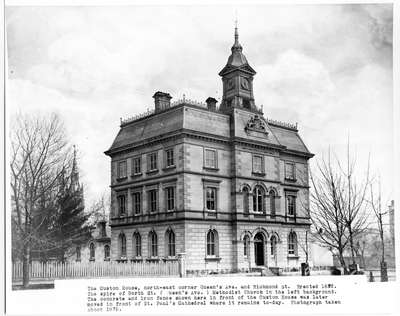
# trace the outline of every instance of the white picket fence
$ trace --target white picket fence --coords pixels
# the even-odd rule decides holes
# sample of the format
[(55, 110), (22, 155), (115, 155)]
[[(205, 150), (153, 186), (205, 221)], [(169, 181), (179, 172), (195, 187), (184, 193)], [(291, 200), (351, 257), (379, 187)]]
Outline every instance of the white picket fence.
[[(179, 276), (179, 263), (176, 261), (145, 262), (147, 261), (126, 263), (111, 262), (87, 262), (89, 263), (73, 262), (62, 263), (56, 262), (48, 262), (44, 263), (40, 262), (32, 262), (30, 265), (30, 279), (56, 279), (79, 278), (118, 277), (143, 276)], [(13, 281), (21, 280), (23, 273), (22, 262), (14, 262), (12, 266), (12, 277)]]

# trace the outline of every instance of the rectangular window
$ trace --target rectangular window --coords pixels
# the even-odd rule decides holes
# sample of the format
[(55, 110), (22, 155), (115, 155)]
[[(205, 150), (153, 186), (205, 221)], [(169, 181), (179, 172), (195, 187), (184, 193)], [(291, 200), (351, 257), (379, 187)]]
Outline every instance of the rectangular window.
[(136, 231), (133, 235), (134, 239), (133, 243), (134, 242), (133, 246), (135, 251), (135, 255), (136, 257), (140, 257), (141, 255), (141, 235), (137, 232)]
[(165, 191), (166, 195), (166, 201), (167, 211), (173, 211), (175, 207), (175, 188), (173, 187), (167, 187)]
[(141, 172), (141, 157), (135, 157), (134, 159), (133, 157), (132, 164), (132, 173), (135, 174), (140, 174)]
[(121, 216), (126, 214), (126, 196), (124, 195), (119, 195), (117, 198), (118, 203), (118, 207), (119, 215)]
[(118, 166), (117, 175), (119, 179), (128, 177), (127, 176), (127, 162), (125, 161), (120, 161), (119, 163), (118, 161)]
[(217, 168), (217, 154), (216, 150), (209, 149), (205, 149), (205, 157), (204, 166), (207, 168)]
[(291, 232), (288, 236), (288, 255), (293, 256), (297, 256), (297, 237), (295, 233), (293, 232)]
[(171, 167), (175, 165), (174, 158), (174, 151), (172, 147), (171, 149), (167, 149), (165, 152), (165, 166), (167, 167)]
[(287, 215), (290, 216), (295, 216), (296, 212), (296, 197), (292, 195), (287, 195), (286, 199), (287, 203)]
[(133, 208), (133, 212), (136, 216), (137, 215), (141, 213), (141, 194), (140, 192), (136, 192), (132, 194)]
[(148, 191), (148, 193), (149, 209), (150, 213), (153, 213), (157, 211), (157, 190), (152, 190)]
[(253, 155), (253, 160), (252, 158), (253, 166), (253, 173), (257, 173), (261, 174), (264, 173), (263, 162), (263, 157), (259, 155)]
[(216, 188), (208, 187), (206, 189), (206, 209), (211, 211), (215, 211), (216, 209), (216, 204), (217, 192)]
[(293, 163), (286, 162), (285, 165), (285, 179), (291, 180), (295, 180), (295, 164)]
[(147, 170), (150, 171), (156, 170), (158, 169), (157, 164), (157, 152), (152, 153), (148, 154), (148, 166)]

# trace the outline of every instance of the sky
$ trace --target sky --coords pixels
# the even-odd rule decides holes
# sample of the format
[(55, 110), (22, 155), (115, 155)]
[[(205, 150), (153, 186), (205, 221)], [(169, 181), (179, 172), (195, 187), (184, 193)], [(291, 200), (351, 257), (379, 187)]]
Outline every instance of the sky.
[(372, 173), (380, 175), (384, 199), (393, 199), (394, 164), (393, 137), (392, 4), (352, 5), (277, 5), (129, 6), (6, 7), (7, 59), (6, 105), (8, 114), (23, 113), (58, 113), (64, 121), (70, 141), (78, 147), (81, 179), (85, 186), (86, 200), (89, 204), (103, 194), (109, 194), (110, 176), (110, 158), (102, 153), (109, 148), (119, 129), (120, 118), (126, 118), (153, 108), (152, 94), (158, 90), (170, 93), (173, 101), (183, 96), (203, 102), (209, 96), (221, 99), (222, 83), (218, 73), (226, 64), (233, 41), (235, 15), (238, 19), (239, 39), (249, 63), (257, 72), (254, 81), (254, 94), (257, 107), (263, 105), (265, 117), (298, 124), (301, 137), (315, 157), (311, 159), (312, 169), (329, 149), (341, 159), (345, 154), (348, 137), (359, 168), (359, 175), (363, 174), (370, 154)]

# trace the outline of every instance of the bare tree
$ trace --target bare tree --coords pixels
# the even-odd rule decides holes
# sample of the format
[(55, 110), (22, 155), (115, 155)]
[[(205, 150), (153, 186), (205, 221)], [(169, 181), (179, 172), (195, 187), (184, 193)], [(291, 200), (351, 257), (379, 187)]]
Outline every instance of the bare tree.
[(355, 238), (364, 232), (368, 226), (368, 215), (366, 211), (366, 194), (369, 181), (369, 167), (367, 168), (366, 179), (360, 183), (356, 178), (355, 171), (355, 160), (351, 161), (348, 146), (346, 165), (345, 170), (337, 158), (332, 162), (330, 150), (327, 159), (322, 158), (321, 162), (317, 163), (317, 169), (315, 174), (311, 173), (311, 187), (309, 213), (314, 228), (313, 233), (314, 238), (323, 246), (331, 250), (337, 257), (346, 274), (349, 271), (345, 260), (345, 252), (349, 247), (352, 255), (353, 264), (355, 262), (354, 258), (355, 252)]
[(111, 206), (111, 201), (110, 196), (103, 193), (101, 196), (90, 205), (89, 212), (90, 216), (88, 221), (91, 225), (95, 225), (98, 221), (103, 220), (107, 220), (108, 218)]
[(373, 185), (374, 184), (370, 184), (370, 199), (369, 203), (375, 217), (378, 230), (379, 242), (379, 247), (381, 254), (380, 266), (381, 268), (381, 281), (387, 281), (387, 265), (385, 261), (385, 247), (384, 224), (383, 219), (388, 213), (388, 211), (383, 211), (382, 208), (381, 195), (381, 191), (380, 180), (378, 184), (379, 188), (378, 190), (377, 197)]
[(13, 119), (11, 127), (11, 150), (10, 157), (12, 204), (12, 219), (15, 243), (20, 246), (19, 256), (23, 263), (23, 286), (27, 287), (29, 283), (29, 267), (32, 244), (41, 242), (38, 233), (45, 224), (48, 218), (48, 211), (57, 194), (57, 188), (59, 179), (69, 162), (68, 148), (63, 126), (58, 116), (53, 114), (49, 117), (19, 115)]
[(342, 176), (334, 170), (331, 161), (329, 153), (328, 160), (322, 159), (321, 163), (317, 164), (318, 175), (310, 174), (311, 185), (309, 214), (314, 228), (313, 236), (321, 245), (332, 250), (337, 255), (342, 267), (347, 271), (344, 255), (345, 250), (349, 241), (345, 223), (343, 220), (344, 209), (337, 192), (343, 189), (343, 183)]
[(356, 179), (355, 170), (356, 160), (351, 158), (350, 155), (349, 140), (347, 145), (346, 168), (343, 168), (339, 160), (337, 160), (337, 163), (340, 168), (345, 181), (344, 186), (344, 190), (341, 190), (337, 193), (344, 206), (343, 218), (347, 227), (349, 238), (349, 243), (353, 266), (355, 263), (356, 246), (355, 239), (366, 231), (368, 225), (369, 215), (367, 211), (367, 191), (370, 183), (369, 168), (369, 158), (368, 161), (367, 170), (365, 171), (364, 180)]

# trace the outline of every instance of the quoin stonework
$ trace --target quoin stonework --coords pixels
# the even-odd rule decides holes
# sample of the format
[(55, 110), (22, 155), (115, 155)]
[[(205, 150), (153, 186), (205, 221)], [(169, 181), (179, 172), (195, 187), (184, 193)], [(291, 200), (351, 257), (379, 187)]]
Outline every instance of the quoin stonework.
[(172, 97), (167, 93), (158, 91), (154, 95), (154, 109), (138, 116), (121, 121), (120, 130), (111, 147), (105, 152), (111, 159), (111, 185), (112, 207), (110, 216), (112, 261), (142, 261), (177, 260), (178, 254), (185, 254), (186, 270), (218, 270), (225, 269), (236, 271), (258, 267), (299, 267), (301, 262), (305, 262), (308, 246), (306, 241), (310, 226), (310, 221), (306, 211), (309, 204), (308, 161), (312, 156), (299, 135), (297, 125), (280, 122), (265, 118), (261, 108), (256, 103), (253, 92), (253, 79), (256, 72), (249, 64), (242, 51), (236, 27), (234, 42), (226, 66), (220, 71), (223, 87), (223, 94), (221, 104), (209, 96), (204, 103), (183, 99), (171, 103)]

